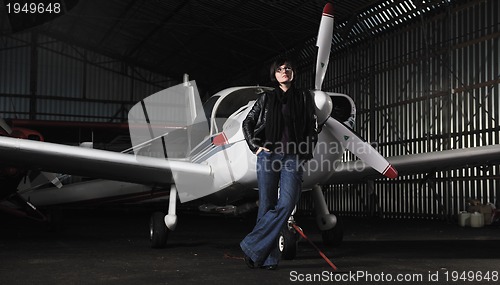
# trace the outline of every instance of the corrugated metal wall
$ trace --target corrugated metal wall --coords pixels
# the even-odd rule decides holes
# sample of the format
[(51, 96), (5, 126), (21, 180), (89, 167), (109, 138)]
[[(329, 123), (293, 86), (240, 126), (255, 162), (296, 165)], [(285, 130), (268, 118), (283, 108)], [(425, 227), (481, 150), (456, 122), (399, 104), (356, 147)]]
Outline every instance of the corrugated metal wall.
[[(469, 1), (457, 6), (451, 6), (440, 14), (417, 19), (414, 24), (342, 51), (332, 56), (330, 69), (324, 84), (326, 90), (347, 93), (356, 101), (358, 111), (356, 129), (361, 136), (370, 141), (378, 142), (378, 150), (385, 156), (393, 156), (496, 144), (500, 143), (499, 127), (500, 113), (500, 19), (500, 3), (495, 0), (483, 1)], [(496, 197), (500, 197), (498, 164), (485, 168), (480, 167), (401, 177), (394, 181), (378, 180), (373, 183), (325, 186), (325, 193), (330, 209), (345, 215), (378, 215), (390, 217), (414, 217), (451, 218), (466, 207), (465, 199), (471, 198), (500, 205)], [(312, 205), (310, 197), (306, 193), (299, 208), (310, 211)], [(346, 160), (355, 159), (350, 155), (346, 155)]]
[(21, 35), (18, 40), (7, 38), (3, 38), (0, 42), (0, 95), (0, 111), (7, 117), (18, 115), (23, 119), (29, 110), (30, 62), (30, 54), (29, 35)]
[(26, 33), (0, 38), (0, 115), (5, 118), (76, 121), (111, 122), (120, 122), (126, 120), (126, 112), (121, 111), (130, 109), (138, 100), (177, 83), (169, 78), (138, 68), (130, 66), (120, 62), (92, 52), (34, 33)]

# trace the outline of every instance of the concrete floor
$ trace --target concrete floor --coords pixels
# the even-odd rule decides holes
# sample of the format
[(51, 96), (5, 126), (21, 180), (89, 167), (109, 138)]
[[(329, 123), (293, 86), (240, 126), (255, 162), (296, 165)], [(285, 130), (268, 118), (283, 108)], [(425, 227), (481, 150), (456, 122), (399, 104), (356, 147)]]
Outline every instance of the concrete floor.
[[(129, 211), (75, 210), (66, 212), (62, 230), (58, 232), (48, 232), (42, 226), (0, 214), (0, 284), (260, 284), (322, 283), (328, 284), (471, 284), (458, 278), (464, 271), (467, 280), (471, 270), (476, 275), (469, 281), (476, 281), (480, 274), (483, 280), (473, 284), (500, 284), (500, 227), (465, 228), (439, 221), (406, 221), (359, 218), (344, 218), (345, 234), (343, 244), (337, 248), (326, 248), (321, 243), (321, 237), (315, 228), (312, 217), (297, 217), (298, 223), (310, 237), (339, 268), (335, 273), (305, 240), (300, 243), (296, 260), (281, 262), (278, 271), (246, 268), (238, 243), (254, 226), (254, 217), (239, 218), (200, 216), (186, 213), (179, 215), (178, 229), (170, 235), (167, 249), (153, 249), (149, 248), (149, 213), (142, 211)], [(396, 278), (407, 278), (408, 282), (396, 282)]]

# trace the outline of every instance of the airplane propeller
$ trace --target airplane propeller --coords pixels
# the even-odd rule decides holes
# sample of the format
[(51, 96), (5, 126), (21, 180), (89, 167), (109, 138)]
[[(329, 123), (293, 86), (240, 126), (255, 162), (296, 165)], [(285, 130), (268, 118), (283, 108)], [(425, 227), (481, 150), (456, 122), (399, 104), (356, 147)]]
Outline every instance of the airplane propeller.
[(396, 178), (398, 174), (397, 172), (382, 155), (381, 155), (368, 143), (359, 137), (346, 126), (342, 123), (334, 119), (329, 120), (333, 105), (330, 97), (325, 92), (321, 91), (322, 84), (324, 80), (329, 61), (333, 32), (334, 17), (333, 14), (333, 4), (327, 3), (324, 7), (316, 44), (318, 48), (318, 53), (316, 67), (315, 89), (313, 92), (316, 109), (316, 114), (318, 118), (318, 123), (325, 124), (341, 144), (368, 165), (387, 177), (392, 178)]

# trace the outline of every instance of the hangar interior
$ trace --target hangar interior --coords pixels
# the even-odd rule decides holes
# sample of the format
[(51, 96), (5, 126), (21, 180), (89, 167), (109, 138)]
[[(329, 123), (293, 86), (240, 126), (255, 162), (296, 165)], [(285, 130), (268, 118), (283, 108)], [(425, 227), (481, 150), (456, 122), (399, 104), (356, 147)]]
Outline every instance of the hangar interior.
[[(24, 126), (36, 126), (50, 141), (74, 144), (92, 138), (100, 144), (122, 143), (128, 110), (138, 101), (160, 90), (180, 83), (185, 73), (198, 83), (203, 100), (221, 89), (242, 85), (267, 84), (267, 69), (271, 61), (282, 54), (294, 56), (299, 64), (298, 86), (305, 88), (313, 86), (317, 29), (324, 0), (222, 1), (187, 0), (165, 1), (117, 1), (80, 0), (66, 2), (68, 9), (64, 15), (32, 27), (18, 27), (6, 14), (5, 0), (0, 7), (0, 115)], [(330, 64), (322, 90), (348, 94), (356, 102), (357, 113), (355, 130), (387, 157), (498, 144), (500, 140), (498, 122), (500, 115), (500, 2), (493, 0), (334, 0), (335, 25)], [(342, 215), (400, 218), (453, 219), (466, 207), (466, 200), (471, 198), (500, 207), (499, 170), (498, 161), (487, 165), (472, 166), (458, 170), (435, 169), (427, 173), (404, 176), (392, 181), (381, 179), (354, 184), (328, 185), (324, 189), (330, 209)], [(312, 211), (312, 200), (306, 192), (301, 199), (299, 210)], [(344, 160), (357, 159), (346, 152)]]

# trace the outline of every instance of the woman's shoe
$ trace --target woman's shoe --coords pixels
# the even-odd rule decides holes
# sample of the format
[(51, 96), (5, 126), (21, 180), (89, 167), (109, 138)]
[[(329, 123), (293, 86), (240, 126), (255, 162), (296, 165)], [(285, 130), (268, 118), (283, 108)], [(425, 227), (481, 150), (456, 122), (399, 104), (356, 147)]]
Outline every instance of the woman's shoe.
[(262, 269), (271, 270), (276, 270), (278, 266), (279, 265), (275, 264), (273, 265), (268, 265), (259, 267)]
[(248, 267), (252, 269), (256, 267), (255, 266), (254, 262), (250, 257), (245, 254), (244, 257), (245, 262)]

